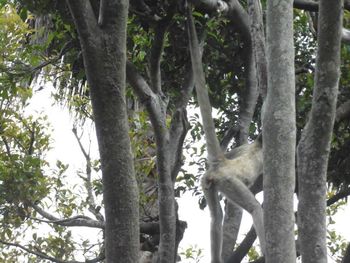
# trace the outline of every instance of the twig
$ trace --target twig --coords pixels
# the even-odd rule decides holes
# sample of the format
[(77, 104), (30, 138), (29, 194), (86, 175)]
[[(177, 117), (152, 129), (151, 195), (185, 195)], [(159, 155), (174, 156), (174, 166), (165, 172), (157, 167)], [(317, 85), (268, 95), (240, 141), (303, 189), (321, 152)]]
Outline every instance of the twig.
[(90, 260), (80, 261), (74, 261), (76, 260), (71, 261), (67, 261), (58, 259), (50, 256), (44, 253), (39, 250), (35, 251), (28, 248), (22, 245), (16, 243), (8, 242), (1, 240), (0, 239), (0, 243), (5, 245), (19, 248), (29, 253), (37, 256), (43, 259), (49, 260), (56, 263), (94, 263), (101, 262), (106, 257), (103, 255), (101, 255), (95, 258)]

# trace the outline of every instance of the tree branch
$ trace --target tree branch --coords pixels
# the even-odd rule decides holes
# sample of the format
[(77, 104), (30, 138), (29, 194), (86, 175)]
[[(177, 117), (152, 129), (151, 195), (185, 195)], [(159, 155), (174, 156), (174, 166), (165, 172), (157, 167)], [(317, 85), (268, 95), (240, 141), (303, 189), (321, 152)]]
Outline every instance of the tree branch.
[(186, 109), (188, 102), (192, 94), (194, 86), (194, 81), (192, 67), (188, 63), (186, 73), (179, 98), (176, 102), (176, 110), (172, 117), (170, 128), (169, 133), (170, 131), (170, 148), (175, 150), (170, 152), (171, 168), (171, 177), (173, 182), (175, 182), (176, 177), (182, 165), (182, 153), (183, 143), (185, 139), (189, 126), (187, 118), (187, 114)]
[(335, 203), (341, 199), (342, 199), (350, 195), (350, 187), (347, 188), (343, 190), (342, 190), (327, 200), (327, 206), (329, 206)]
[(7, 157), (11, 157), (11, 150), (6, 137), (2, 135), (1, 134), (1, 138), (4, 144), (6, 149), (6, 154), (9, 156)]
[(164, 49), (164, 43), (166, 32), (174, 14), (175, 8), (172, 7), (168, 14), (165, 18), (158, 22), (155, 28), (155, 34), (154, 39), (151, 50), (150, 63), (150, 78), (153, 91), (157, 93), (161, 93), (161, 72), (160, 67), (162, 54)]
[(96, 41), (100, 38), (96, 36), (101, 32), (99, 27), (92, 7), (90, 1), (82, 0), (66, 0), (67, 4), (74, 19), (79, 26), (78, 30), (80, 35), (80, 38), (85, 39), (89, 39), (89, 41)]
[(345, 102), (338, 107), (336, 111), (336, 120), (334, 121), (338, 122), (349, 118), (350, 116), (350, 100)]
[(139, 99), (142, 104), (151, 97), (152, 97), (156, 96), (145, 80), (141, 75), (133, 64), (129, 61), (127, 61), (126, 66), (126, 74), (127, 80), (134, 90), (139, 98)]
[(37, 219), (35, 219), (43, 222), (55, 224), (68, 227), (85, 227), (98, 228), (103, 229), (104, 227), (104, 222), (94, 220), (86, 216), (80, 215), (65, 219), (61, 219), (47, 212), (36, 204), (32, 204), (31, 206), (33, 207), (35, 211), (45, 218), (49, 220), (48, 221)]
[(91, 183), (92, 178), (91, 171), (92, 173), (91, 165), (91, 161), (90, 154), (87, 152), (82, 144), (81, 140), (77, 133), (77, 129), (74, 127), (72, 130), (73, 133), (85, 158), (86, 162), (86, 178), (83, 178), (85, 182), (85, 186), (88, 194), (87, 201), (89, 205), (89, 210), (96, 218), (98, 220), (102, 222), (104, 221), (104, 217), (103, 216), (99, 211), (97, 204), (96, 205), (94, 194), (92, 188), (92, 181)]
[(169, 159), (170, 155), (169, 140), (169, 130), (166, 124), (166, 116), (168, 100), (162, 93), (154, 93), (149, 87), (145, 81), (140, 75), (132, 64), (128, 61), (127, 66), (127, 77), (129, 82), (138, 96), (140, 101), (146, 108), (149, 114), (156, 140), (157, 152), (157, 169), (159, 176), (159, 189), (158, 194), (159, 202), (160, 226), (161, 236), (160, 234), (159, 256), (161, 262), (171, 262), (174, 260), (175, 252), (175, 235), (176, 231), (175, 212), (174, 185), (171, 179), (171, 175)]
[(229, 259), (232, 254), (233, 248), (235, 247), (242, 219), (243, 209), (237, 205), (226, 200), (225, 205), (225, 214), (223, 228), (223, 235), (222, 254), (222, 258), (225, 263), (228, 259)]
[(245, 238), (233, 253), (226, 262), (227, 263), (236, 263), (241, 262), (242, 259), (247, 255), (250, 248), (251, 248), (257, 237), (254, 227), (252, 226)]
[(294, 0), (293, 5), (294, 8), (301, 9), (307, 11), (311, 11), (315, 12), (318, 11), (318, 3), (316, 2), (311, 1), (307, 0)]
[[(293, 6), (296, 8), (301, 9), (307, 11), (314, 12), (318, 12), (319, 8), (319, 6), (317, 2), (315, 2), (308, 0), (294, 0)], [(350, 44), (350, 30), (343, 28), (342, 31), (342, 42), (346, 44)], [(350, 6), (348, 2), (345, 6), (346, 9), (350, 10)]]
[(346, 263), (350, 262), (350, 243), (348, 243), (344, 256), (341, 262), (342, 263)]
[(94, 259), (82, 261), (67, 261), (58, 259), (50, 256), (40, 251), (39, 250), (35, 251), (24, 246), (16, 243), (8, 242), (0, 240), (0, 243), (4, 245), (9, 246), (15, 247), (25, 251), (26, 252), (37, 256), (43, 259), (49, 260), (56, 263), (95, 263), (100, 262), (105, 258), (104, 255), (102, 255)]

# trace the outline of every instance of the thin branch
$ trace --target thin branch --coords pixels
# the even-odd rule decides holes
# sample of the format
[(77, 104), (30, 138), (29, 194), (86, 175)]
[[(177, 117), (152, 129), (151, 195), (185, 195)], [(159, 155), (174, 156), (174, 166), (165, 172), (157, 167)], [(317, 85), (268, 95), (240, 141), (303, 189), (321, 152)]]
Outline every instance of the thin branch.
[(100, 212), (96, 203), (93, 191), (92, 182), (91, 183), (92, 177), (91, 160), (90, 155), (85, 149), (82, 143), (80, 138), (77, 133), (77, 129), (74, 127), (72, 130), (73, 133), (85, 158), (86, 162), (86, 178), (83, 178), (85, 182), (85, 186), (88, 194), (87, 200), (89, 204), (89, 211), (94, 214), (95, 218), (102, 222), (104, 221), (104, 217), (103, 216)]
[(2, 135), (1, 138), (5, 146), (6, 150), (6, 152), (9, 158), (11, 155), (11, 150), (7, 140), (5, 136)]
[(28, 154), (29, 156), (33, 154), (34, 150), (35, 136), (35, 130), (36, 122), (33, 122), (33, 126), (32, 127), (29, 131), (30, 131), (30, 140), (28, 150)]
[(0, 243), (5, 245), (19, 248), (29, 253), (37, 256), (43, 259), (49, 260), (53, 262), (60, 263), (72, 263), (77, 261), (63, 261), (49, 256), (45, 254), (40, 251), (35, 251), (28, 248), (22, 245), (14, 243), (4, 241), (0, 240)]
[[(314, 12), (318, 12), (319, 8), (319, 6), (318, 2), (315, 2), (307, 0), (294, 0), (293, 6), (296, 8), (301, 9), (307, 11)], [(350, 44), (350, 30), (343, 28), (342, 31), (342, 42), (346, 44)], [(349, 4), (344, 7), (349, 8), (350, 6), (350, 5)]]
[(318, 3), (316, 2), (311, 1), (307, 0), (294, 0), (293, 5), (294, 8), (301, 9), (307, 11), (311, 11), (315, 12), (318, 11)]
[(43, 62), (37, 66), (36, 66), (29, 70), (33, 73), (40, 70), (50, 64), (52, 64), (60, 60), (73, 46), (73, 41), (69, 41), (64, 44), (64, 45), (57, 56), (53, 58), (47, 60)]
[(247, 255), (250, 248), (251, 248), (257, 237), (254, 227), (252, 226), (245, 238), (233, 253), (226, 262), (227, 263), (234, 263), (241, 262), (242, 259)]
[(226, 130), (224, 135), (220, 143), (221, 149), (225, 152), (231, 140), (235, 137), (236, 137), (239, 131), (238, 125), (234, 125), (236, 126), (232, 126)]
[[(87, 227), (103, 229), (104, 227), (104, 222), (94, 220), (86, 216), (80, 215), (65, 219), (61, 219), (49, 213), (37, 205), (35, 204), (30, 205), (33, 207), (35, 211), (48, 220), (46, 223), (50, 223), (68, 227)], [(44, 222), (46, 221), (40, 220)]]
[(187, 68), (186, 73), (179, 98), (176, 102), (176, 110), (172, 117), (170, 128), (170, 142), (169, 142), (171, 149), (175, 150), (171, 152), (171, 177), (174, 183), (182, 164), (182, 149), (185, 138), (189, 128), (186, 109), (188, 102), (192, 94), (194, 86), (194, 81), (192, 67), (190, 63), (185, 67)]
[(145, 100), (149, 99), (149, 97), (154, 97), (155, 95), (147, 83), (144, 78), (138, 71), (134, 65), (129, 61), (127, 61), (126, 66), (126, 70), (127, 80), (137, 94), (139, 98), (141, 103), (144, 103)]
[(329, 206), (335, 203), (341, 199), (345, 198), (350, 195), (350, 187), (347, 188), (339, 192), (327, 200), (327, 206)]
[(75, 126), (72, 130), (73, 133), (79, 145), (80, 149), (82, 152), (86, 160), (90, 162), (90, 156), (86, 150), (85, 149), (81, 142), (81, 140), (77, 133), (77, 130)]
[(154, 92), (159, 93), (161, 92), (161, 72), (160, 67), (161, 63), (161, 59), (164, 48), (164, 43), (167, 30), (173, 17), (175, 8), (172, 7), (166, 17), (157, 23), (155, 30), (155, 34), (154, 39), (151, 50), (150, 63), (150, 78), (152, 86)]
[(43, 259), (44, 259), (57, 263), (95, 263), (100, 262), (105, 259), (104, 255), (98, 256), (97, 258), (89, 260), (81, 261), (67, 261), (58, 259), (50, 256), (40, 251), (39, 250), (35, 251), (24, 246), (16, 243), (8, 242), (1, 240), (0, 239), (0, 243), (4, 245), (19, 248), (25, 251), (26, 252), (37, 256)]

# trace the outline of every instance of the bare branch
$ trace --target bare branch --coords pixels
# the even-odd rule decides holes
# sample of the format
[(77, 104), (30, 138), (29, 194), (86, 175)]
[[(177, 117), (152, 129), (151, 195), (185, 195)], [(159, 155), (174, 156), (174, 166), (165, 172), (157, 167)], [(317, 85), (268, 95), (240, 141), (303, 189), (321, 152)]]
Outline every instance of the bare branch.
[[(318, 2), (314, 2), (309, 0), (294, 0), (294, 2), (293, 6), (296, 8), (301, 9), (306, 11), (317, 12), (319, 11), (319, 6)], [(350, 44), (350, 30), (343, 28), (342, 31), (342, 42), (346, 44)], [(346, 9), (350, 10), (350, 4), (346, 2), (345, 7)]]
[(203, 126), (207, 144), (208, 160), (211, 164), (215, 163), (219, 161), (223, 158), (223, 154), (220, 147), (215, 131), (215, 126), (212, 117), (212, 110), (211, 105), (209, 100), (208, 91), (206, 85), (205, 75), (202, 66), (202, 57), (195, 27), (191, 9), (192, 8), (188, 7), (187, 14), (187, 27), (189, 42), (190, 51), (192, 64), (192, 68), (194, 75), (194, 79), (198, 102), (199, 103)]
[(293, 5), (294, 8), (301, 9), (307, 11), (318, 11), (318, 3), (316, 2), (311, 1), (307, 0), (294, 0)]
[(239, 131), (238, 125), (235, 125), (226, 130), (224, 135), (220, 143), (221, 149), (225, 152), (231, 140), (235, 137), (236, 137)]
[(37, 205), (35, 204), (30, 205), (33, 207), (35, 211), (45, 218), (49, 220), (48, 221), (42, 220), (38, 220), (43, 222), (55, 224), (68, 227), (85, 227), (98, 228), (103, 229), (104, 227), (104, 222), (94, 220), (86, 216), (80, 215), (65, 219), (61, 219), (49, 213)]
[(254, 227), (252, 226), (245, 238), (233, 253), (226, 262), (227, 263), (234, 263), (241, 262), (241, 261), (247, 254), (249, 250), (252, 246), (257, 236)]
[(134, 91), (135, 91), (139, 98), (141, 103), (143, 103), (150, 97), (155, 96), (155, 95), (147, 83), (144, 78), (138, 71), (134, 65), (129, 61), (127, 61), (126, 66), (126, 70), (127, 80), (132, 87)]
[(336, 111), (336, 120), (334, 121), (338, 122), (349, 118), (350, 116), (350, 100), (349, 100), (339, 106)]
[(265, 99), (267, 92), (267, 62), (266, 55), (265, 38), (262, 9), (260, 1), (254, 0), (248, 0), (248, 11), (250, 18), (250, 27), (252, 43), (252, 52), (254, 57), (254, 61), (256, 69), (256, 76), (260, 93), (263, 99)]
[(89, 205), (89, 211), (94, 214), (94, 215), (98, 220), (102, 222), (104, 221), (104, 217), (103, 216), (100, 212), (96, 203), (92, 185), (92, 177), (91, 173), (92, 173), (90, 153), (87, 152), (84, 147), (82, 143), (80, 138), (77, 133), (77, 129), (74, 127), (72, 130), (73, 133), (85, 158), (86, 162), (86, 178), (83, 178), (85, 182), (85, 186), (88, 194), (87, 201)]
[(164, 43), (166, 32), (173, 16), (175, 8), (170, 8), (173, 10), (170, 10), (168, 16), (163, 19), (157, 23), (155, 30), (155, 35), (151, 50), (150, 63), (150, 78), (152, 86), (154, 92), (159, 93), (161, 92), (161, 71), (160, 69), (161, 59), (164, 47)]

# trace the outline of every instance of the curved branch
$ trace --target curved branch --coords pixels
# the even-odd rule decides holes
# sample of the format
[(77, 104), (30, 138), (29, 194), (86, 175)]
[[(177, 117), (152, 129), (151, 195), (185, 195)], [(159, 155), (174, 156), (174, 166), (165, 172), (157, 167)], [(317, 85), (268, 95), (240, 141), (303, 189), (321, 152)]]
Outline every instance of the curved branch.
[(47, 221), (38, 219), (35, 219), (43, 222), (55, 224), (63, 226), (71, 227), (75, 226), (76, 227), (85, 227), (98, 228), (103, 229), (104, 227), (104, 222), (94, 220), (86, 216), (80, 215), (65, 219), (61, 219), (47, 212), (36, 204), (32, 204), (31, 206), (33, 207), (35, 211), (45, 218), (47, 219)]
[(254, 227), (252, 226), (245, 238), (233, 253), (226, 262), (227, 263), (234, 263), (241, 262), (242, 259), (247, 255), (250, 248), (251, 248), (257, 237)]
[(130, 61), (126, 61), (126, 74), (127, 80), (134, 90), (139, 98), (141, 103), (142, 103), (150, 97), (155, 96), (154, 92), (152, 90), (147, 83), (143, 77), (138, 71), (134, 65)]

